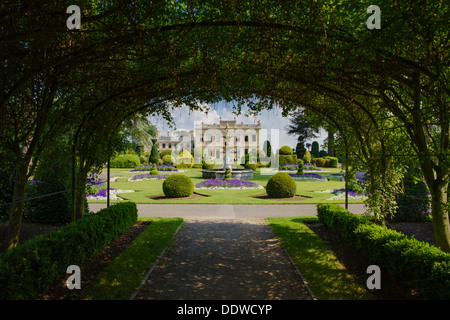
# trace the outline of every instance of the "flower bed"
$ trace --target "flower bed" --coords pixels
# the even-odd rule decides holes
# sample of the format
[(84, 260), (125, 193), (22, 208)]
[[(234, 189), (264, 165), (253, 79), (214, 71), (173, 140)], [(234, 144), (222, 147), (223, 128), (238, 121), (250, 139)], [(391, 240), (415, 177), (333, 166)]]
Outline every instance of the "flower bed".
[[(101, 190), (95, 194), (86, 194), (86, 199), (89, 200), (107, 200), (107, 189), (103, 189)], [(125, 193), (134, 192), (134, 190), (121, 190), (113, 188), (110, 188), (110, 200), (124, 200), (117, 195), (120, 193)]]
[[(345, 188), (341, 188), (341, 189), (328, 190), (322, 191), (317, 191), (315, 192), (326, 193), (330, 193), (334, 194), (334, 196), (326, 200), (341, 200), (345, 199)], [(351, 200), (363, 200), (367, 198), (367, 193), (359, 193), (355, 191), (349, 189), (348, 192), (348, 199)]]
[[(336, 195), (328, 200), (340, 200), (345, 198), (345, 188), (340, 188), (342, 189), (335, 189), (330, 193), (334, 193), (332, 194)], [(367, 197), (367, 193), (359, 193), (355, 191), (351, 190), (348, 190), (348, 199), (364, 199)]]
[(324, 177), (316, 173), (305, 173), (301, 175), (300, 175), (289, 173), (290, 176), (295, 180), (308, 180), (325, 181), (329, 181)]
[(128, 182), (133, 181), (153, 180), (163, 180), (169, 176), (168, 174), (164, 175), (159, 175), (143, 174), (139, 174), (131, 177), (127, 180)]
[[(129, 171), (131, 172), (135, 172), (150, 171), (153, 169), (153, 165), (149, 164), (150, 165), (140, 165)], [(156, 169), (159, 171), (179, 171), (172, 165), (156, 165)]]
[(195, 188), (200, 189), (263, 189), (263, 187), (253, 182), (237, 179), (226, 180), (220, 179), (208, 179), (196, 184), (195, 183)]

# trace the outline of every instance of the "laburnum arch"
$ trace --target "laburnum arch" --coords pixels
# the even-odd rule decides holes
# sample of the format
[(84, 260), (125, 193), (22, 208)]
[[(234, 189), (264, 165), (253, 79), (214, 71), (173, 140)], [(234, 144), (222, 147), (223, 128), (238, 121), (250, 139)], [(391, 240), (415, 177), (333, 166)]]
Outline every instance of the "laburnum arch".
[[(0, 4), (2, 69), (0, 109), (3, 118), (0, 144), (14, 159), (16, 177), (10, 219), (9, 248), (18, 243), (26, 182), (45, 147), (62, 134), (70, 134), (74, 141), (73, 150), (80, 181), (94, 163), (104, 161), (101, 155), (109, 147), (102, 142), (110, 140), (110, 133), (132, 114), (145, 110), (151, 113), (161, 113), (170, 118), (170, 107), (184, 105), (200, 108), (200, 102), (235, 101), (248, 104), (255, 113), (263, 108), (281, 107), (286, 113), (301, 106), (320, 114), (345, 137), (346, 146), (365, 160), (375, 185), (380, 181), (389, 185), (390, 173), (397, 169), (392, 150), (410, 150), (426, 181), (432, 195), (432, 212), (436, 241), (443, 250), (450, 251), (450, 226), (446, 206), (449, 171), (448, 58), (449, 47), (447, 21), (449, 5), (437, 0), (416, 4), (387, 1), (379, 1), (382, 14), (381, 29), (369, 30), (366, 24), (370, 2), (300, 1), (246, 1), (242, 3), (227, 1), (180, 1), (156, 3), (142, 3), (133, 1), (81, 2), (81, 30), (68, 30), (65, 23), (67, 3), (63, 1), (29, 7), (24, 3), (5, 1)], [(75, 217), (80, 218), (84, 195), (81, 191), (76, 197)], [(380, 220), (384, 209), (382, 203), (374, 213)]]

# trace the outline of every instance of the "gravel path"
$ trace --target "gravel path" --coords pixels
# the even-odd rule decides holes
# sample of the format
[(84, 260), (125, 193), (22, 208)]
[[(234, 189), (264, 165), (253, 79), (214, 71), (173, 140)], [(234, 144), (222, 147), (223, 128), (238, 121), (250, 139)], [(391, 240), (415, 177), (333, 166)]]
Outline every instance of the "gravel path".
[(178, 234), (174, 245), (167, 251), (157, 267), (153, 270), (135, 298), (137, 300), (180, 300), (301, 300), (312, 299), (300, 277), (290, 262), (289, 258), (263, 219), (255, 219), (247, 220), (187, 220)]

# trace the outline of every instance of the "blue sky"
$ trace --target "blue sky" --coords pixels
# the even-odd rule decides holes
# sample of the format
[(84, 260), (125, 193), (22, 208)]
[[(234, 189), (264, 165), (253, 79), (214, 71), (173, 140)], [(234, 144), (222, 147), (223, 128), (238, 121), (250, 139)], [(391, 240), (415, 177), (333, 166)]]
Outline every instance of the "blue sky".
[[(210, 124), (215, 123), (219, 123), (220, 119), (225, 120), (232, 120), (236, 117), (237, 124), (242, 122), (249, 124), (257, 123), (260, 119), (262, 129), (267, 129), (270, 133), (270, 130), (277, 129), (279, 130), (279, 134), (280, 146), (287, 145), (291, 147), (295, 147), (297, 143), (297, 136), (288, 135), (285, 129), (289, 122), (289, 118), (282, 117), (280, 109), (268, 110), (264, 110), (257, 117), (250, 116), (243, 110), (240, 116), (236, 116), (232, 111), (232, 104), (220, 103), (216, 105), (204, 105), (210, 109), (208, 113), (196, 111), (189, 111), (189, 108), (178, 108), (173, 111), (172, 116), (175, 122), (175, 128), (171, 128), (167, 122), (161, 117), (156, 116), (150, 117), (151, 123), (157, 126), (163, 136), (167, 136), (167, 131), (182, 130), (194, 130), (194, 125), (196, 121), (199, 121)], [(321, 137), (313, 140), (319, 141), (319, 145), (322, 145), (326, 134), (322, 133)]]

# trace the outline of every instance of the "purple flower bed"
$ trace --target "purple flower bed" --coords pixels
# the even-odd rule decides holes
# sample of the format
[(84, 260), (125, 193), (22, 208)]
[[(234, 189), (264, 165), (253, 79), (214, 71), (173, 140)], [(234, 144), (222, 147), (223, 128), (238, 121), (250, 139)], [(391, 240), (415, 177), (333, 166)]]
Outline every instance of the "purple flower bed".
[(143, 174), (139, 174), (131, 177), (130, 180), (139, 180), (143, 179), (154, 180), (163, 180), (169, 175), (157, 175)]
[[(349, 197), (355, 197), (364, 196), (368, 194), (366, 193), (358, 193), (355, 191), (349, 189), (348, 192)], [(345, 193), (345, 188), (340, 188), (342, 189), (335, 189), (331, 192), (335, 195), (337, 195), (341, 193)]]
[(257, 188), (261, 187), (257, 184), (253, 182), (238, 179), (226, 180), (221, 179), (217, 178), (218, 179), (211, 179), (205, 180), (199, 183), (195, 184), (196, 189), (197, 188), (208, 188), (212, 189), (217, 188), (242, 188), (240, 189), (247, 188)]
[[(107, 189), (103, 189), (101, 190), (97, 193), (93, 195), (90, 194), (86, 194), (86, 197), (92, 196), (93, 197), (106, 197), (107, 195)], [(114, 188), (110, 188), (110, 191), (114, 190), (118, 190)]]
[(86, 183), (88, 186), (93, 186), (100, 187), (100, 186), (105, 184), (107, 182), (99, 175), (101, 174), (88, 174), (87, 178)]
[(302, 177), (318, 179), (323, 180), (324, 178), (323, 176), (316, 173), (305, 173), (301, 175), (292, 174), (288, 174), (294, 178), (298, 177)]

